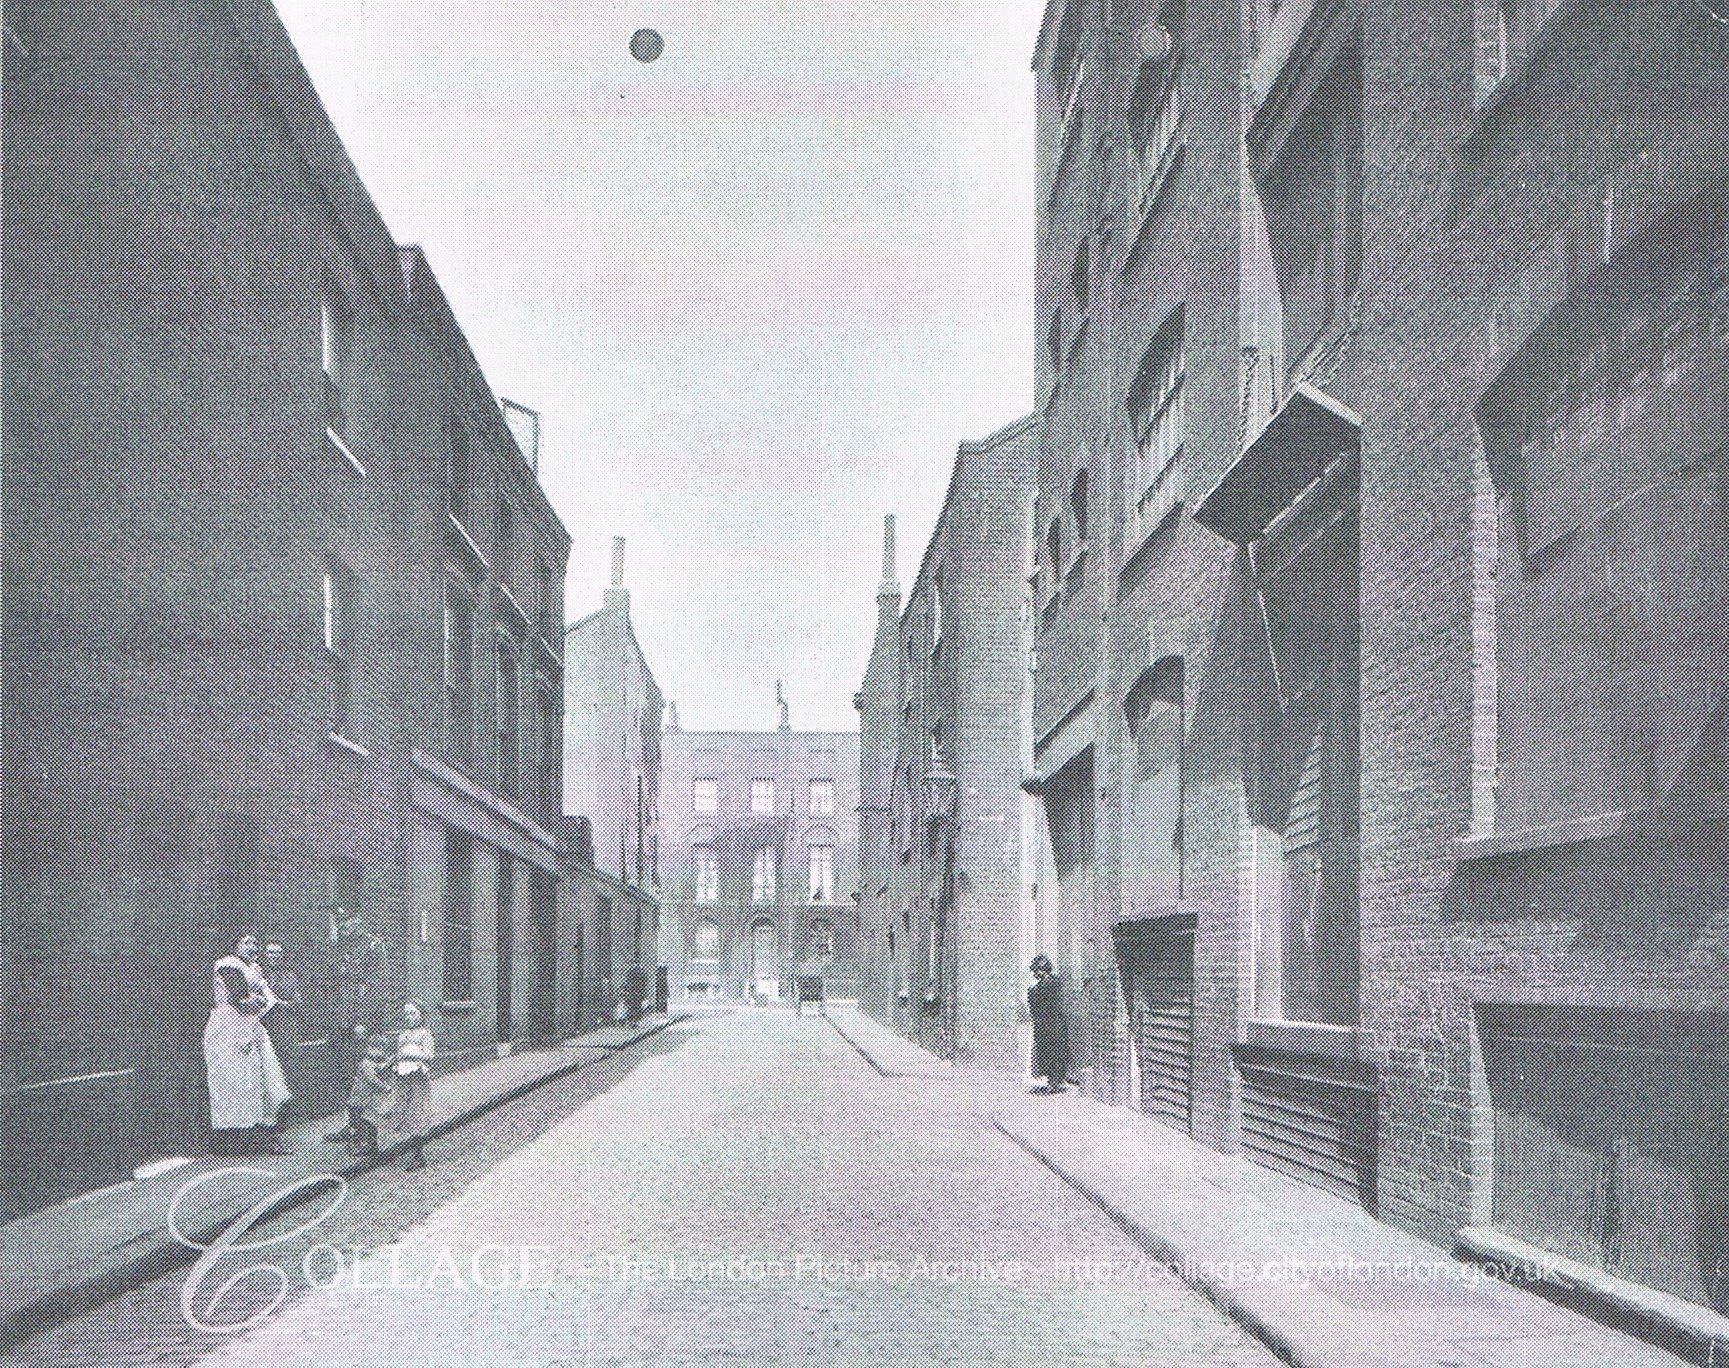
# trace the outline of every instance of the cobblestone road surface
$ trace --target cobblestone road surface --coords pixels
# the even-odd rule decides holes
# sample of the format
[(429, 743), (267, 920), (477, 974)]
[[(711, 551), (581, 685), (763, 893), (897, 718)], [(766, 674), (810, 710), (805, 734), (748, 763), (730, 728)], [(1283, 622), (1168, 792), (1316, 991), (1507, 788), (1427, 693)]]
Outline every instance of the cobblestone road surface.
[[(882, 1078), (822, 1019), (756, 1011), (680, 1024), (605, 1081), (596, 1073), (566, 1119), (499, 1113), (479, 1141), (452, 1136), (434, 1151), (434, 1177), (368, 1179), (328, 1221), (301, 1238), (214, 1261), (190, 1302), (196, 1314), (235, 1273), (261, 1263), (283, 1268), (294, 1296), (253, 1329), (219, 1337), (179, 1326), (182, 1274), (118, 1316), (113, 1307), (30, 1345), (32, 1363), (206, 1361), (213, 1365), (544, 1368), (643, 1363), (1271, 1365), (1275, 1360), (1205, 1302), (1148, 1261), (1113, 1224), (985, 1123), (965, 1096), (926, 1081)], [(272, 1273), (255, 1274), (207, 1318), (234, 1319), (274, 1289)], [(115, 1356), (78, 1358), (106, 1336)], [(495, 1155), (516, 1129), (514, 1152)]]

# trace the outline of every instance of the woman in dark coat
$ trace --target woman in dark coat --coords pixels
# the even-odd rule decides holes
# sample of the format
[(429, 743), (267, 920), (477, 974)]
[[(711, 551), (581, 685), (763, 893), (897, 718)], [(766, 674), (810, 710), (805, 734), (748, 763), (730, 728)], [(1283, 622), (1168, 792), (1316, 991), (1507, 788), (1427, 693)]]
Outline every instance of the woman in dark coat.
[(1046, 1080), (1045, 1084), (1035, 1088), (1034, 1092), (1055, 1093), (1064, 1091), (1068, 1073), (1067, 1023), (1061, 982), (1047, 956), (1039, 954), (1032, 961), (1031, 968), (1035, 981), (1027, 996), (1033, 1027), (1033, 1074)]

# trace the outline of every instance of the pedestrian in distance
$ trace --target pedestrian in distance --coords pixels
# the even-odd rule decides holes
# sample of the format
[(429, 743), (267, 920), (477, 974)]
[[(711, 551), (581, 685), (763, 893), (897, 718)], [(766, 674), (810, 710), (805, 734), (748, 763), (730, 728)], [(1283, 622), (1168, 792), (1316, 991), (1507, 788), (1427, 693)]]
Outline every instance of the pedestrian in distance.
[(1063, 996), (1063, 985), (1049, 958), (1042, 953), (1035, 956), (1030, 967), (1035, 980), (1027, 995), (1033, 1030), (1033, 1074), (1046, 1082), (1031, 1089), (1036, 1093), (1060, 1093), (1065, 1091), (1068, 1074), (1067, 1016)]
[(263, 1020), (274, 1002), (259, 963), (259, 940), (250, 932), (237, 939), (235, 952), (214, 963), (213, 1006), (203, 1037), (214, 1153), (224, 1156), (286, 1152), (277, 1141), (275, 1130), (278, 1113), (291, 1094)]
[(353, 1138), (350, 1142), (351, 1151), (362, 1157), (376, 1157), (379, 1153), (379, 1128), (382, 1118), (394, 1108), (395, 1091), (390, 1078), (394, 1054), (391, 1042), (385, 1037), (373, 1037), (357, 1069), (348, 1100), (348, 1126)]
[(648, 981), (646, 973), (642, 966), (638, 964), (632, 966), (627, 975), (625, 997), (628, 1009), (628, 1020), (632, 1025), (639, 1020), (647, 1005), (648, 991)]
[(435, 1049), (434, 1036), (424, 1024), (423, 1013), (417, 1004), (410, 1002), (404, 1005), (402, 1017), (403, 1027), (398, 1033), (395, 1062), (392, 1071), (395, 1094), (395, 1122), (397, 1131), (411, 1141), (404, 1151), (404, 1168), (419, 1168), (424, 1161), (423, 1146), (427, 1098)]

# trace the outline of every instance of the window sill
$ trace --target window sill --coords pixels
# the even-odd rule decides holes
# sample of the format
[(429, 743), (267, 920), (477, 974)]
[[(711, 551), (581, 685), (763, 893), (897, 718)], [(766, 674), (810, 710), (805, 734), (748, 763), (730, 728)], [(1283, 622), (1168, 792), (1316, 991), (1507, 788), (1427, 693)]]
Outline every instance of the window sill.
[(1575, 844), (1601, 840), (1622, 832), (1642, 814), (1637, 812), (1621, 811), (1574, 818), (1538, 827), (1478, 834), (1455, 838), (1454, 853), (1463, 862), (1511, 855), (1530, 854)]
[(529, 619), (508, 587), (501, 582), (498, 586), (499, 595), (506, 603), (512, 614), (519, 624), (522, 632), (526, 634), (530, 628)]
[(468, 553), (483, 572), (490, 570), (489, 562), (464, 524), (455, 514), (447, 509), (446, 514), (449, 527), (458, 539), (458, 544)]
[(325, 431), (326, 440), (344, 459), (355, 474), (363, 479), (369, 478), (367, 467), (358, 459), (343, 439), (334, 429), (327, 427)]
[(328, 734), (330, 742), (362, 759), (370, 758), (370, 750), (358, 742), (350, 738), (338, 729), (332, 728)]
[(448, 1016), (462, 1016), (470, 1014), (476, 1010), (477, 1002), (471, 999), (442, 1001), (438, 1005), (438, 1011), (442, 1014)]

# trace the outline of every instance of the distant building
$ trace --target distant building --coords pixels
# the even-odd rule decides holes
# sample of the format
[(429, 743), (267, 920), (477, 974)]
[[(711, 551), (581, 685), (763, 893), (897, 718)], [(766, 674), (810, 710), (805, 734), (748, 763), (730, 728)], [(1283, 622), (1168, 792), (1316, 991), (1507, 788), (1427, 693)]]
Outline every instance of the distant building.
[(903, 612), (897, 615), (891, 528), (887, 536), (877, 638), (857, 701), (861, 717), (861, 998), (867, 1009), (944, 1057), (1019, 1075), (1026, 1069), (1021, 1037), (1027, 964), (1040, 944), (1034, 914), (1041, 833), (1022, 788), (1030, 741), (1028, 576), (1033, 556), (1032, 513), (1036, 427), (1029, 417), (980, 442), (963, 443), (956, 456), (947, 496)]
[(660, 815), (668, 862), (663, 943), (672, 991), (687, 998), (723, 1000), (792, 998), (800, 971), (822, 974), (828, 997), (856, 997), (858, 909), (853, 897), (857, 877), (858, 735), (853, 732), (793, 732), (783, 697), (780, 729), (772, 732), (688, 732), (671, 725), (663, 736), (665, 764)]
[(662, 769), (662, 695), (631, 625), (629, 591), (624, 585), (624, 538), (614, 539), (611, 583), (601, 608), (570, 624), (565, 635), (565, 696), (564, 803), (567, 826), (567, 898), (563, 933), (573, 964), (584, 964), (580, 1014), (588, 1024), (610, 1018), (635, 966), (654, 984), (659, 961), (656, 945), (660, 916), (659, 853), (659, 792)]
[(157, 1156), (200, 1152), (207, 1115), (200, 1038), (211, 1005), (213, 961), (246, 929), (284, 943), (308, 1001), (304, 1030), (283, 1049), (302, 1106), (328, 1109), (346, 1093), (338, 1041), (350, 1004), (368, 1026), (391, 1022), (408, 996), (424, 1003), (443, 1055), (456, 1061), (553, 1028), (565, 532), (507, 426), (421, 253), (395, 244), (355, 174), (274, 12), (261, 0), (208, 8), (151, 0), (6, 8), (4, 353), (4, 671), (0, 697), (6, 803), (0, 931), (0, 1218), (120, 1178)]

